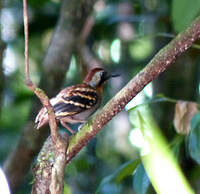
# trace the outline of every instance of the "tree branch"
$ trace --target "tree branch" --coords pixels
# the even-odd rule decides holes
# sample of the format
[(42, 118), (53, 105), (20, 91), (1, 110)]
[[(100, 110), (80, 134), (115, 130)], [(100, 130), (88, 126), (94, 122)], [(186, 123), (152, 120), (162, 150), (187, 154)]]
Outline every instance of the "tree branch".
[(67, 152), (67, 163), (70, 162), (73, 157), (101, 130), (104, 125), (108, 122), (117, 114), (124, 109), (125, 105), (134, 97), (150, 82), (167, 69), (170, 65), (174, 63), (177, 57), (187, 50), (188, 48), (192, 46), (193, 42), (199, 38), (200, 34), (200, 15), (194, 21), (186, 30), (179, 34), (166, 46), (155, 55), (155, 56), (144, 69), (137, 74), (117, 95), (110, 100), (98, 114), (85, 125), (82, 128), (79, 133), (76, 134), (70, 141), (69, 146)]
[[(48, 137), (46, 141), (37, 158), (37, 162), (33, 169), (34, 175), (34, 184), (32, 188), (32, 194), (40, 194), (49, 193), (53, 190), (56, 190), (53, 188), (53, 184), (52, 183), (56, 182), (54, 178), (55, 176), (55, 170), (54, 166), (57, 166), (64, 165), (64, 166), (58, 174), (60, 175), (59, 179), (63, 180), (64, 179), (64, 175), (65, 169), (64, 171), (65, 165), (65, 163), (61, 163), (58, 161), (62, 161), (62, 159), (60, 160), (57, 158), (56, 160), (56, 154), (51, 137)], [(68, 142), (68, 136), (61, 134), (62, 138), (66, 139), (65, 140), (65, 142)], [(65, 154), (64, 152), (63, 157)], [(56, 162), (57, 160), (57, 164)]]

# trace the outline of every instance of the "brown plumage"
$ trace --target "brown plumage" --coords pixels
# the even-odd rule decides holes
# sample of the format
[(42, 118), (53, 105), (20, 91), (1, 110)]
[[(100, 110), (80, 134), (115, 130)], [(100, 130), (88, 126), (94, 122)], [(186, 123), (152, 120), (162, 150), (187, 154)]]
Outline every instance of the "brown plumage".
[[(60, 91), (58, 95), (50, 100), (51, 105), (53, 106), (57, 122), (59, 120), (61, 124), (72, 133), (74, 132), (66, 123), (82, 123), (86, 121), (99, 107), (101, 102), (102, 96), (103, 83), (105, 83), (109, 78), (119, 76), (117, 75), (113, 75), (108, 73), (101, 68), (93, 68), (87, 75), (81, 84), (76, 85), (68, 87)], [(36, 128), (38, 129), (49, 123), (47, 111), (44, 106), (39, 112), (35, 120)]]

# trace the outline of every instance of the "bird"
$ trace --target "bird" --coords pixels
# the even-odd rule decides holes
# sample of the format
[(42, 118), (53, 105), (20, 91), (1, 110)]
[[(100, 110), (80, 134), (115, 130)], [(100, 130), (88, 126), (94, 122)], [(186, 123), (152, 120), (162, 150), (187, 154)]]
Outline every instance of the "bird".
[[(96, 68), (91, 69), (84, 79), (82, 83), (80, 84), (70, 86), (63, 89), (56, 95), (56, 97), (50, 99), (50, 103), (53, 107), (57, 123), (61, 122), (59, 123), (64, 127), (71, 133), (73, 134), (75, 133), (67, 123), (73, 124), (78, 123), (85, 123), (88, 119), (100, 106), (102, 100), (103, 86), (106, 81), (113, 77), (120, 76), (117, 74), (113, 74), (109, 73), (102, 68), (98, 67), (94, 67)], [(35, 129), (39, 129), (49, 123), (48, 113), (46, 108), (42, 107), (36, 117), (35, 122)]]

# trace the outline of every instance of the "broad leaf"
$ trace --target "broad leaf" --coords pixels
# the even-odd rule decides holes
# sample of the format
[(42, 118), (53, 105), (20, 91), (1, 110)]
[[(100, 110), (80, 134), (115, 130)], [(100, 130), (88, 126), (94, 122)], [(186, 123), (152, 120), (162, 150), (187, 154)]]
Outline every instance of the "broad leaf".
[(124, 164), (120, 167), (112, 174), (104, 178), (101, 182), (96, 192), (97, 193), (99, 193), (103, 187), (107, 184), (116, 183), (114, 184), (119, 184), (122, 180), (128, 176), (132, 175), (135, 170), (140, 162), (140, 159), (135, 159), (133, 160), (132, 160)]
[(143, 165), (141, 163), (137, 168), (135, 174), (134, 173), (133, 183), (133, 187), (136, 193), (139, 194), (146, 194), (150, 185), (150, 181), (147, 175)]
[(182, 145), (184, 142), (185, 136), (181, 135), (176, 135), (172, 142), (170, 144), (170, 148), (172, 151), (177, 161), (178, 161), (180, 156), (180, 152)]
[(191, 130), (189, 135), (188, 144), (190, 156), (199, 164), (200, 164), (200, 112), (194, 116), (191, 122)]
[(200, 12), (200, 1), (198, 0), (173, 0), (172, 3), (172, 19), (174, 27), (174, 29), (178, 32), (179, 32), (185, 29), (192, 21)]

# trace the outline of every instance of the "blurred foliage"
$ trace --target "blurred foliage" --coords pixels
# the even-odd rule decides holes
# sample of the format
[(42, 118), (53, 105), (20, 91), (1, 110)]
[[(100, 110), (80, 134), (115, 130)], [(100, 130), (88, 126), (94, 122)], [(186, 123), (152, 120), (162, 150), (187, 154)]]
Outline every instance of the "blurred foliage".
[(105, 187), (109, 187), (109, 185), (113, 183), (116, 184), (118, 184), (123, 181), (122, 180), (128, 176), (132, 175), (138, 165), (140, 161), (139, 159), (135, 159), (131, 161), (124, 164), (116, 170), (113, 174), (106, 177), (102, 180), (98, 188), (96, 193), (101, 193), (99, 192), (105, 188)]
[[(181, 170), (183, 179), (190, 184), (196, 193), (200, 193), (200, 169), (199, 164), (200, 160), (199, 131), (200, 118), (198, 113), (191, 122), (191, 129), (188, 135), (183, 136), (176, 133), (173, 124), (173, 115), (176, 102), (182, 99), (199, 103), (199, 85), (200, 75), (198, 41), (196, 48), (191, 49), (178, 59), (176, 64), (147, 87), (128, 104), (125, 110), (109, 123), (96, 138), (92, 140), (66, 168), (66, 176), (65, 193), (85, 194), (98, 192), (104, 194), (110, 193), (143, 194), (155, 192), (151, 184), (156, 185), (154, 178), (146, 167), (151, 164), (151, 160), (144, 162), (143, 158), (148, 152), (148, 144), (163, 151), (163, 157), (175, 161), (177, 168)], [(152, 59), (156, 52), (169, 42), (176, 33), (186, 28), (199, 13), (200, 7), (200, 0), (176, 0), (172, 1), (168, 0), (110, 0), (106, 1), (100, 0), (94, 5), (94, 25), (86, 41), (88, 47), (94, 55), (102, 61), (105, 68), (121, 74), (119, 78), (106, 84), (104, 91), (103, 105)], [(33, 102), (33, 95), (24, 84), (24, 59), (23, 16), (22, 1), (14, 0), (5, 0), (1, 12), (1, 38), (6, 44), (3, 61), (5, 80), (3, 96), (3, 104), (0, 115), (0, 164), (2, 165), (16, 143), (28, 119), (34, 120), (37, 112), (29, 112)], [(60, 7), (60, 0), (29, 0), (30, 26), (30, 54), (31, 76), (34, 82), (39, 83), (42, 72), (42, 62), (58, 19)], [(79, 57), (75, 51), (72, 57), (69, 71), (67, 73), (63, 87), (82, 81), (84, 64), (80, 64)], [(140, 125), (146, 125), (148, 118), (154, 118), (160, 129), (156, 138), (160, 143), (164, 138), (164, 143), (154, 145), (151, 141), (147, 144), (144, 140), (144, 132), (157, 130), (152, 126), (144, 130)], [(32, 176), (30, 172), (25, 183), (21, 187), (19, 193), (22, 194), (30, 192)], [(138, 110), (142, 111), (141, 118), (136, 114)], [(154, 169), (164, 170), (159, 165)], [(180, 173), (173, 172), (175, 177)], [(176, 182), (182, 181), (179, 176)], [(159, 178), (165, 180), (166, 176)], [(141, 153), (141, 145), (144, 149)]]
[[(172, 17), (174, 28), (177, 32), (179, 32), (185, 29), (200, 12), (200, 1), (198, 0), (190, 0), (192, 1), (184, 0), (174, 0), (172, 3)], [(183, 18), (184, 15), (184, 20)], [(188, 11), (189, 10), (191, 11)]]

